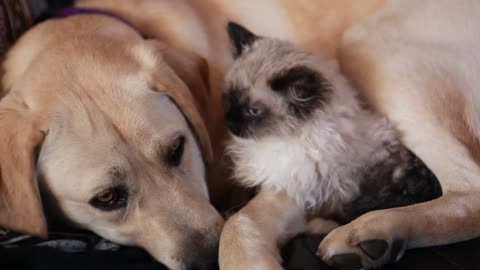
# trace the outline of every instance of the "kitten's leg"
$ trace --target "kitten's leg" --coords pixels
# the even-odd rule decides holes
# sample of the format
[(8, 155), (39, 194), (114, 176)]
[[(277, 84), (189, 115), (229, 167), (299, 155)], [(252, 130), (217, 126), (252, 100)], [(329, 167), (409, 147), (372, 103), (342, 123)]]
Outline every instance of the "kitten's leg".
[(219, 260), (220, 268), (224, 270), (247, 269), (251, 270), (260, 269), (264, 270), (283, 269), (281, 265), (282, 261), (279, 251), (279, 247), (294, 236), (307, 230), (303, 209), (297, 206), (295, 202), (283, 193), (274, 193), (262, 191), (243, 208), (226, 222), (221, 235), (220, 243)]

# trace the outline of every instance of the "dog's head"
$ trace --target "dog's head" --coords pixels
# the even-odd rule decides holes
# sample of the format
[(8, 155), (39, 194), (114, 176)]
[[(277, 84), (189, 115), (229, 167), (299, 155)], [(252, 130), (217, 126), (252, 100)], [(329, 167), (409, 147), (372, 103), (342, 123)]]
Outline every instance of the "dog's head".
[(62, 216), (74, 224), (93, 231), (114, 242), (143, 247), (157, 259), (173, 269), (184, 269), (198, 264), (200, 269), (216, 262), (217, 244), (223, 220), (209, 201), (205, 177), (205, 163), (213, 158), (210, 142), (202, 115), (208, 92), (208, 70), (205, 61), (196, 55), (169, 47), (161, 43), (142, 39), (133, 29), (110, 18), (99, 16), (81, 16), (45, 22), (26, 34), (11, 51), (4, 66), (6, 72), (3, 82), (5, 92), (0, 104), (0, 226), (40, 236), (47, 236), (46, 210), (54, 216)]

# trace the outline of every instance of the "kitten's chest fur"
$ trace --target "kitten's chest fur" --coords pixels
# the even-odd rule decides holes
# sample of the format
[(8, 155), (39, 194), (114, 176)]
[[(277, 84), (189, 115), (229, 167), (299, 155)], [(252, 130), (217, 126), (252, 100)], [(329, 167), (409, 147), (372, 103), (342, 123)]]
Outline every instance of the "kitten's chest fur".
[(401, 174), (402, 166), (402, 154), (403, 148), (399, 142), (397, 134), (388, 121), (378, 115), (362, 109), (355, 112), (340, 109), (326, 115), (322, 115), (317, 122), (314, 118), (305, 124), (294, 135), (265, 137), (259, 140), (234, 138), (233, 143), (229, 147), (229, 152), (234, 162), (234, 176), (241, 184), (249, 186), (258, 186), (262, 189), (286, 192), (291, 197), (295, 199), (298, 204), (308, 210), (316, 212), (320, 211), (324, 215), (341, 213), (344, 205), (358, 198), (362, 183), (376, 177), (391, 178)]

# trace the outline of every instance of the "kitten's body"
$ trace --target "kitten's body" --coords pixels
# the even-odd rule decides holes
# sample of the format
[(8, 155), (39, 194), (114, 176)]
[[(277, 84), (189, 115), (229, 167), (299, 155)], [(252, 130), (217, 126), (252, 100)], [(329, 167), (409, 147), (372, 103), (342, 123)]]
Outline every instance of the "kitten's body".
[[(411, 181), (432, 181), (432, 175), (420, 180), (412, 169), (417, 170), (423, 166), (411, 166), (416, 160), (400, 142), (399, 135), (385, 118), (362, 106), (353, 88), (340, 72), (336, 61), (307, 53), (286, 42), (267, 38), (259, 38), (253, 35), (247, 38), (248, 44), (237, 44), (237, 59), (226, 77), (225, 104), (227, 124), (234, 135), (228, 150), (234, 164), (234, 176), (242, 185), (274, 191), (283, 191), (291, 197), (310, 214), (335, 217), (342, 221), (349, 221), (359, 214), (374, 209), (403, 205), (397, 187), (407, 188)], [(419, 195), (419, 201), (436, 197), (439, 189), (431, 190), (408, 190), (409, 195)], [(368, 198), (382, 202), (382, 204), (368, 202)], [(233, 28), (238, 31), (247, 30)]]
[(263, 137), (259, 139), (248, 139), (235, 137), (227, 149), (234, 162), (234, 176), (242, 184), (248, 186), (259, 186), (263, 189), (279, 191), (284, 191), (296, 200), (298, 204), (312, 209), (326, 211), (330, 213), (341, 211), (342, 205), (350, 201), (359, 195), (360, 184), (365, 177), (364, 169), (373, 166), (388, 159), (394, 159), (398, 164), (401, 147), (397, 134), (386, 120), (361, 108), (355, 104), (346, 104), (329, 105), (329, 112), (319, 111), (292, 134), (281, 136), (275, 135)]

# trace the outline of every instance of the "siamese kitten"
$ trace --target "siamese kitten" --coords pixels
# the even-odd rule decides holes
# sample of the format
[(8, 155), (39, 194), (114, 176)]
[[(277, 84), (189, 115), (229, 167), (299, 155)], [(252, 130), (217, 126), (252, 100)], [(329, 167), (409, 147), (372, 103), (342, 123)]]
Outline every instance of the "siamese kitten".
[(232, 44), (235, 61), (225, 78), (224, 99), (225, 122), (233, 137), (227, 148), (234, 165), (234, 177), (240, 184), (250, 187), (259, 187), (265, 190), (284, 191), (309, 213), (319, 213), (325, 217), (333, 217), (342, 222), (347, 222), (368, 211), (381, 208), (394, 207), (429, 200), (441, 195), (439, 184), (425, 165), (401, 144), (398, 133), (386, 118), (362, 106), (356, 92), (340, 72), (336, 60), (308, 53), (285, 41), (257, 36), (238, 24), (230, 23), (227, 28)]

